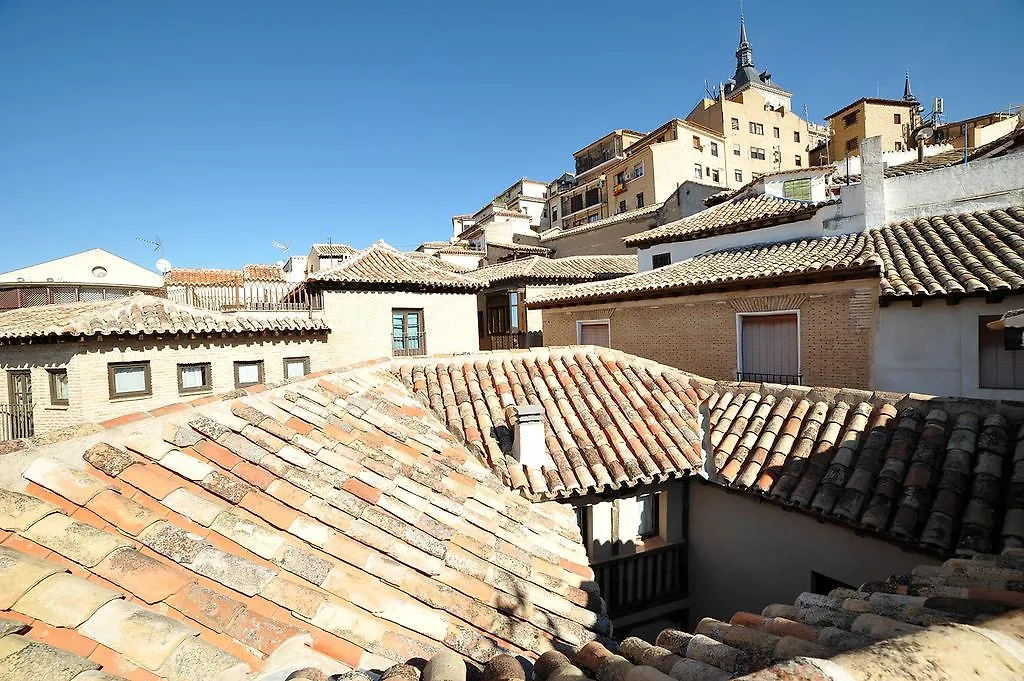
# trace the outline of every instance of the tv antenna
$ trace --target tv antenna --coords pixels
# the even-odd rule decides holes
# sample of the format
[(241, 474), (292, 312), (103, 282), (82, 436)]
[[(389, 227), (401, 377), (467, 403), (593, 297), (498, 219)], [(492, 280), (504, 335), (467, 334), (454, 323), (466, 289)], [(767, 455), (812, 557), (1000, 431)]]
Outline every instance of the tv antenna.
[(290, 245), (285, 242), (281, 242), (274, 240), (271, 243), (272, 246), (286, 254), (290, 251)]
[(154, 239), (149, 239), (137, 236), (135, 240), (153, 246), (153, 252), (158, 252), (162, 260), (164, 253), (164, 244), (158, 234)]

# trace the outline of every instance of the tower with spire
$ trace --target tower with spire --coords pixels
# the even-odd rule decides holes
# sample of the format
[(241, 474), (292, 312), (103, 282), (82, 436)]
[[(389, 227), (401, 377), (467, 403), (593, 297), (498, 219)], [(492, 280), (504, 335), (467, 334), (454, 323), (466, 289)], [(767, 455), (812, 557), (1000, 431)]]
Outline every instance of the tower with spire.
[(912, 101), (916, 102), (917, 99), (912, 92), (911, 87), (909, 73), (909, 69), (905, 73), (905, 84), (903, 98), (904, 101)]
[(755, 63), (752, 46), (748, 39), (744, 15), (741, 7), (738, 48), (735, 53), (736, 59), (736, 69), (734, 75), (724, 86), (724, 94), (729, 97), (751, 86), (761, 89), (763, 94), (770, 92), (774, 95), (771, 99), (779, 99), (784, 100), (784, 106), (788, 107), (790, 94), (772, 82), (771, 75), (767, 70), (759, 72)]

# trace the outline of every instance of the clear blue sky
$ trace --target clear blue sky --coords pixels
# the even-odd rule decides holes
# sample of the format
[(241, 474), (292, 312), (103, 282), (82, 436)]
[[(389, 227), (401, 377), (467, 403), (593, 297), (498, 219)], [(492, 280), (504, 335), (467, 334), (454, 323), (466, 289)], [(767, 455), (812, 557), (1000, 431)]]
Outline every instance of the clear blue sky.
[[(450, 235), (450, 215), (477, 208), (523, 175), (547, 181), (571, 166), (571, 152), (614, 128), (651, 129), (673, 116), (685, 116), (701, 95), (705, 79), (715, 84), (733, 74), (738, 22), (736, 3), (631, 2), (349, 2), (341, 0), (0, 0), (0, 272), (99, 245), (151, 268), (157, 256), (135, 238), (160, 236), (174, 265), (233, 267), (280, 258), (270, 241), (287, 241), (297, 254), (328, 238), (362, 247), (380, 237), (402, 248)], [(1024, 103), (1019, 46), (1024, 7), (1022, 0), (813, 2), (801, 0), (746, 0), (747, 26), (756, 59), (816, 120), (860, 96), (900, 97), (905, 67), (909, 67), (915, 92), (927, 102), (941, 94), (950, 120)]]

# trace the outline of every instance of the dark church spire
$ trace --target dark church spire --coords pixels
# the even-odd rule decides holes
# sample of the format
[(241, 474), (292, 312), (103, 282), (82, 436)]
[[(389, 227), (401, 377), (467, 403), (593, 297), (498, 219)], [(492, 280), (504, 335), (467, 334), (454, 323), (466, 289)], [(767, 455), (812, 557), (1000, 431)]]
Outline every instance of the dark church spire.
[(747, 37), (745, 25), (745, 19), (741, 10), (739, 44), (736, 54), (737, 66), (733, 81), (732, 90), (749, 82), (758, 82), (759, 78), (753, 57), (753, 51)]
[(917, 101), (916, 97), (912, 93), (909, 74), (909, 70), (907, 70), (905, 76), (905, 85), (903, 97), (903, 100), (908, 101)]

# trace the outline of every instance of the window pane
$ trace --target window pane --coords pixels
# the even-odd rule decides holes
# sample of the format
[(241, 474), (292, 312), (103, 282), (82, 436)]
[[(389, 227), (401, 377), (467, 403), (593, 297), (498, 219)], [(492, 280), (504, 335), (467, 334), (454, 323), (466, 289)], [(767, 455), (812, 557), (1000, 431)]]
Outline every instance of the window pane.
[(608, 322), (600, 322), (598, 323), (585, 323), (580, 325), (580, 343), (586, 345), (593, 345), (605, 347), (610, 347), (610, 335)]
[(136, 393), (146, 392), (145, 367), (116, 367), (114, 370), (114, 386), (116, 394)]
[(206, 383), (204, 376), (206, 366), (200, 365), (186, 365), (181, 368), (181, 385), (183, 389), (193, 389), (203, 387)]
[(656, 496), (653, 494), (641, 495), (637, 500), (639, 513), (638, 532), (638, 536), (644, 537), (653, 535), (656, 531), (656, 515), (657, 511)]
[(305, 362), (300, 359), (298, 360), (289, 360), (286, 366), (286, 378), (297, 378), (305, 375)]
[(258, 363), (244, 363), (236, 365), (237, 382), (240, 384), (256, 384), (260, 382), (259, 369)]
[(66, 372), (54, 372), (53, 376), (54, 386), (54, 395), (55, 399), (63, 401), (69, 401), (68, 377)]

